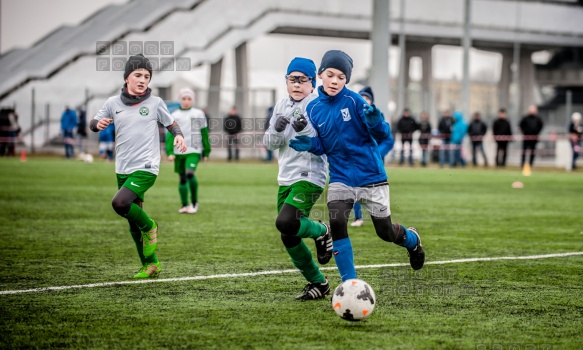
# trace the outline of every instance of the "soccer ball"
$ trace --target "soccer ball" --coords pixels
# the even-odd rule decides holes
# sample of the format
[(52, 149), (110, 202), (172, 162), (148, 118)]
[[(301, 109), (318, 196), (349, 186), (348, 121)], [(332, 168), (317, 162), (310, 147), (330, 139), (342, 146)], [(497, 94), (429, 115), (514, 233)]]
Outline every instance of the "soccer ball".
[(366, 282), (359, 279), (350, 279), (345, 281), (336, 288), (332, 297), (332, 305), (334, 310), (338, 316), (345, 320), (352, 321), (359, 321), (368, 317), (374, 310), (376, 299), (373, 289)]
[(83, 159), (85, 163), (89, 163), (89, 164), (93, 163), (94, 160), (93, 155), (89, 154), (85, 154)]

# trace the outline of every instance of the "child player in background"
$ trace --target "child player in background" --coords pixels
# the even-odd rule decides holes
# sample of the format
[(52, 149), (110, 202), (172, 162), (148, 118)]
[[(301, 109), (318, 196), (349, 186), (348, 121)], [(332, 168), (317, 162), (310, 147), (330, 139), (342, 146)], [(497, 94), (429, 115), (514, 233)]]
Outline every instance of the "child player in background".
[[(207, 161), (211, 150), (210, 146), (208, 125), (203, 111), (193, 107), (195, 95), (194, 91), (189, 88), (180, 89), (178, 98), (180, 103), (180, 108), (172, 113), (172, 116), (179, 126), (183, 133), (187, 146), (187, 150), (183, 152), (174, 145), (174, 137), (170, 132), (166, 137), (166, 150), (169, 160), (174, 162), (174, 170), (179, 176), (179, 181), (178, 190), (182, 206), (177, 212), (182, 213), (193, 214), (198, 212), (198, 182), (195, 175), (196, 169), (200, 160)], [(190, 191), (190, 204), (187, 198)]]

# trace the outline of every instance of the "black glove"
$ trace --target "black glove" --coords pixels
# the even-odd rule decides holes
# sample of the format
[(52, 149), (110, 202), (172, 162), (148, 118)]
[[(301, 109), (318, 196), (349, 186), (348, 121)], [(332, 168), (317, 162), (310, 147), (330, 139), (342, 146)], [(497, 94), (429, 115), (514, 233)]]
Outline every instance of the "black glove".
[(280, 115), (276, 121), (274, 127), (275, 131), (277, 132), (281, 132), (285, 130), (290, 121), (285, 115)]
[(297, 132), (304, 130), (308, 123), (308, 121), (304, 115), (300, 115), (292, 124), (293, 129)]

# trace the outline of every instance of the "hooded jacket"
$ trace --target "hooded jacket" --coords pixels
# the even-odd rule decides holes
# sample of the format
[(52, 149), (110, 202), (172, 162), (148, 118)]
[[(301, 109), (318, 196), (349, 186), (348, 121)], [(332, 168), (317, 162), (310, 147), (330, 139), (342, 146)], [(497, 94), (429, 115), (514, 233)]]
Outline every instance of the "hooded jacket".
[(330, 183), (339, 182), (352, 187), (361, 187), (365, 185), (386, 181), (387, 177), (378, 144), (393, 136), (389, 125), (383, 118), (375, 125), (368, 125), (365, 120), (364, 109), (367, 104), (359, 94), (344, 87), (336, 96), (328, 96), (321, 85), (318, 89), (319, 94), (317, 98), (308, 104), (306, 111), (311, 124), (318, 136), (313, 138), (311, 152), (317, 155), (326, 154), (329, 166)]
[(452, 128), (451, 143), (456, 144), (461, 144), (466, 134), (467, 134), (468, 126), (467, 122), (465, 121), (461, 112), (454, 112), (453, 115), (454, 122)]

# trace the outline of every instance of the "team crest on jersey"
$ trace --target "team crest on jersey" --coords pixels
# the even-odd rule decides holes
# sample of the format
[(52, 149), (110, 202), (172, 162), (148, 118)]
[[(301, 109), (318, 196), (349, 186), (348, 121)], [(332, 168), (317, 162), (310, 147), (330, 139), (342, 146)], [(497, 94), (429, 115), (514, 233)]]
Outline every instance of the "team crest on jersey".
[(144, 107), (140, 108), (139, 112), (141, 116), (147, 116), (149, 113), (149, 109), (147, 107)]
[(297, 108), (293, 111), (293, 116), (294, 118), (298, 118), (301, 114), (301, 110), (299, 107)]
[(351, 120), (351, 116), (348, 108), (345, 108), (341, 110), (342, 116), (344, 121), (349, 121)]

